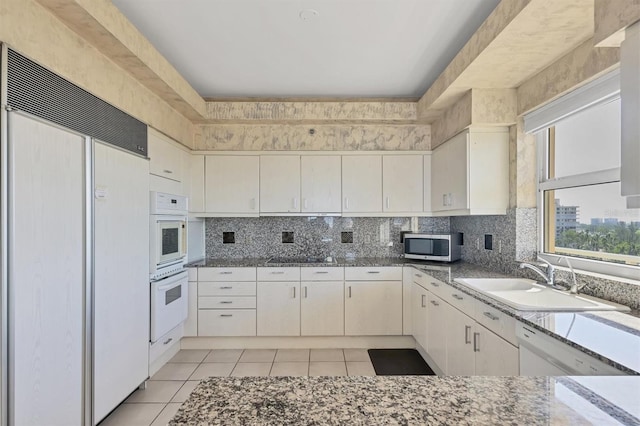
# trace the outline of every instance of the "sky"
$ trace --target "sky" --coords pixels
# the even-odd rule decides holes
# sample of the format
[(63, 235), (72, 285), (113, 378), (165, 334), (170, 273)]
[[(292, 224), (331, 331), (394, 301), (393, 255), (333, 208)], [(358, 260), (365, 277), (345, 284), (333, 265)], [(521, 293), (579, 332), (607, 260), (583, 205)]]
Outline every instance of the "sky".
[[(620, 99), (579, 113), (556, 124), (556, 177), (564, 176), (620, 167)], [(620, 195), (620, 183), (613, 183), (604, 185), (568, 189), (556, 191), (555, 198), (560, 200), (560, 204), (569, 206), (576, 205), (580, 207), (578, 221), (589, 224), (591, 218), (617, 218), (622, 221), (640, 221), (640, 209), (626, 209), (626, 199)]]

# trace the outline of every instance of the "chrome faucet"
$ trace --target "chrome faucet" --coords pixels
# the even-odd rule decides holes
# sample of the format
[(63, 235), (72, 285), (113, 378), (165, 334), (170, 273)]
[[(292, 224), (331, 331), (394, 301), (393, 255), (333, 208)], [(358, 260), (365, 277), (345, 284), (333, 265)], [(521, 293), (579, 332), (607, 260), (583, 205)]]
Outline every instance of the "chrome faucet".
[(533, 264), (525, 262), (520, 263), (520, 268), (522, 269), (527, 268), (532, 270), (544, 278), (546, 284), (550, 286), (554, 286), (555, 270), (554, 266), (550, 263), (543, 259), (538, 259), (543, 262), (547, 264), (547, 271), (546, 273), (537, 266)]
[(570, 294), (578, 294), (579, 290), (584, 286), (578, 286), (575, 272), (569, 260), (566, 256), (558, 256), (558, 265), (562, 259), (564, 259), (571, 272), (572, 276), (572, 284), (569, 290)]

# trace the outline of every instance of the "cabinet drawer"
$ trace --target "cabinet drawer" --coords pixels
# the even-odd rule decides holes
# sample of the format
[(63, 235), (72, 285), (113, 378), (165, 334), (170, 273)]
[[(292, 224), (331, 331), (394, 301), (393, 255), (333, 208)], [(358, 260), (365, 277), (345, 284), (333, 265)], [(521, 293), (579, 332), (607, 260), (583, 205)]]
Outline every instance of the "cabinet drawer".
[(257, 277), (258, 281), (300, 281), (300, 267), (258, 267), (257, 270)]
[(219, 297), (206, 296), (198, 298), (198, 309), (256, 309), (256, 297), (250, 296), (239, 296)]
[(198, 268), (194, 267), (190, 268), (187, 268), (188, 274), (188, 281), (192, 282), (198, 280)]
[(251, 310), (198, 310), (198, 336), (256, 336), (256, 309)]
[(183, 326), (179, 325), (164, 335), (160, 337), (157, 341), (150, 344), (149, 351), (149, 362), (152, 363), (158, 359), (163, 354), (173, 346), (179, 343), (184, 334)]
[(256, 282), (198, 282), (198, 296), (256, 296)]
[(474, 316), (475, 310), (476, 299), (469, 295), (451, 286), (447, 285), (443, 293), (443, 299), (453, 306), (472, 318)]
[(198, 275), (199, 281), (256, 281), (256, 268), (221, 268), (215, 267), (213, 268), (199, 268)]
[(344, 280), (344, 267), (305, 267), (301, 269), (301, 281), (339, 281)]
[(345, 280), (360, 281), (397, 281), (402, 280), (402, 267), (345, 267)]
[(412, 282), (413, 282), (422, 287), (427, 290), (429, 285), (428, 280), (430, 276), (421, 271), (417, 270), (413, 267), (411, 271), (412, 277)]
[(512, 344), (512, 345), (519, 346), (516, 336), (516, 319), (480, 301), (476, 300), (475, 314), (474, 318), (476, 321), (495, 333)]
[(449, 285), (426, 274), (424, 274), (424, 281), (423, 279), (424, 284), (418, 284), (439, 297), (444, 299), (449, 288), (451, 288)]

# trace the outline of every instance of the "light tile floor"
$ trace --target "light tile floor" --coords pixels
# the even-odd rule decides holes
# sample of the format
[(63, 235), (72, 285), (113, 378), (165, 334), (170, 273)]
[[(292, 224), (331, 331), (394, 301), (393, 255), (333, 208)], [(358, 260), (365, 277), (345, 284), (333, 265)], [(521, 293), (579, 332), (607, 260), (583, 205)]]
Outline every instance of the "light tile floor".
[(324, 376), (374, 376), (375, 372), (371, 363), (366, 349), (316, 349), (222, 350), (182, 350), (177, 354), (148, 381), (146, 389), (136, 391), (101, 423), (100, 426), (153, 426), (166, 425), (173, 417), (181, 405), (188, 397), (201, 379), (213, 376)]

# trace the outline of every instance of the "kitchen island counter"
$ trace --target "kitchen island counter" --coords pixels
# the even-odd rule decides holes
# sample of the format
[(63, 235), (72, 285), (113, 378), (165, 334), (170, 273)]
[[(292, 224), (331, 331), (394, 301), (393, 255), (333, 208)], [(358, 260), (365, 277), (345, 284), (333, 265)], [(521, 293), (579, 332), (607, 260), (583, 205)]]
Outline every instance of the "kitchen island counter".
[(640, 377), (449, 377), (423, 376), (378, 376), (374, 377), (281, 377), (209, 378), (202, 381), (179, 410), (169, 425), (218, 424), (292, 424), (301, 425), (322, 424), (332, 425), (417, 424), (440, 425), (488, 425), (507, 424), (548, 425), (617, 424), (632, 425), (640, 423)]

